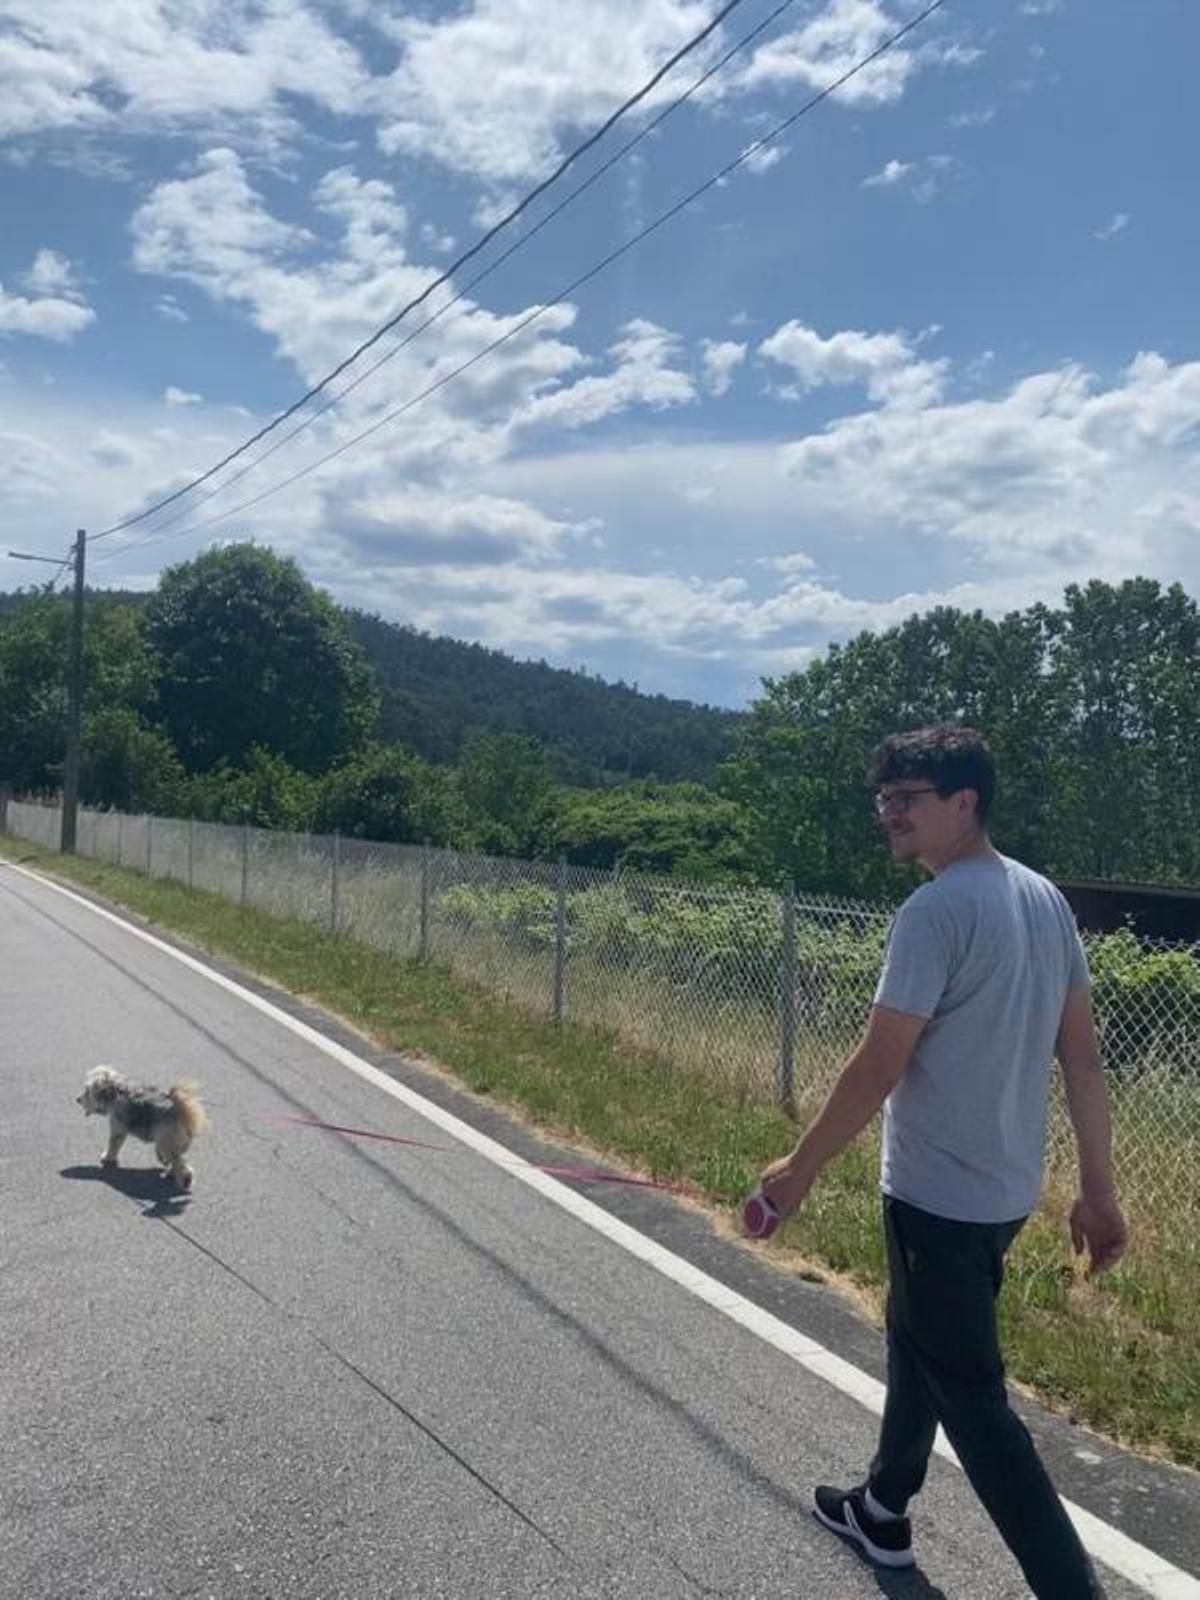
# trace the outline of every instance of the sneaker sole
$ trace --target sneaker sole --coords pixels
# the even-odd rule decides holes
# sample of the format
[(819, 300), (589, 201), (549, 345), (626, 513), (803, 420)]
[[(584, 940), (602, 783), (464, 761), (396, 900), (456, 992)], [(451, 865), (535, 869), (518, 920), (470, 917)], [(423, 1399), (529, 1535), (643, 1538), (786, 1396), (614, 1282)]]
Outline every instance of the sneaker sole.
[(812, 1508), (814, 1517), (826, 1528), (859, 1547), (870, 1560), (879, 1565), (891, 1568), (905, 1568), (915, 1565), (915, 1557), (911, 1549), (899, 1552), (886, 1550), (874, 1544), (869, 1537), (857, 1526), (849, 1523), (836, 1521), (825, 1514), (815, 1503)]

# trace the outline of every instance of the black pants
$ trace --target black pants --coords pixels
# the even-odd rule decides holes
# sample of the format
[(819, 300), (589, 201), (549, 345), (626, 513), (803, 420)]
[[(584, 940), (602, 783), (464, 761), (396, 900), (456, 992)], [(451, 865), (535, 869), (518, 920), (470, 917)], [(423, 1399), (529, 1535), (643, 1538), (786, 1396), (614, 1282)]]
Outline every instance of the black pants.
[(924, 1481), (937, 1426), (940, 1421), (973, 1487), (1021, 1567), (1037, 1600), (1093, 1600), (1104, 1593), (1023, 1423), (1009, 1406), (996, 1324), (996, 1301), (1003, 1281), (1004, 1257), (1025, 1219), (1001, 1224), (976, 1224), (947, 1220), (887, 1196), (883, 1199), (890, 1283), (887, 1311), (888, 1385), (878, 1450), (870, 1470), (870, 1491), (884, 1507), (901, 1514)]

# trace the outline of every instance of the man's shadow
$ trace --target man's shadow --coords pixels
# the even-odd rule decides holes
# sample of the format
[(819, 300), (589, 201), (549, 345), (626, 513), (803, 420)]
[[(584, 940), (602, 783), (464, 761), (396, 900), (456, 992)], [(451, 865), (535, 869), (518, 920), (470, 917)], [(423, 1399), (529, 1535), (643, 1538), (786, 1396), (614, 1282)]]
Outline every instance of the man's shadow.
[(69, 1166), (59, 1171), (65, 1179), (100, 1182), (138, 1202), (145, 1202), (141, 1215), (154, 1218), (178, 1217), (185, 1210), (191, 1199), (190, 1194), (177, 1188), (172, 1180), (164, 1175), (159, 1169), (131, 1167), (106, 1167), (96, 1164)]

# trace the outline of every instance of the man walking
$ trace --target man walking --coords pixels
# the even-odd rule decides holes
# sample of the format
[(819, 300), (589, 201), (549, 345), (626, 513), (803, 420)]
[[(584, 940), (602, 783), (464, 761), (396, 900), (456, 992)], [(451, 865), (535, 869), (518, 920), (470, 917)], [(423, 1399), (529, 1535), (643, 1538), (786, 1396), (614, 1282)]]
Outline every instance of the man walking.
[(1006, 1252), (1041, 1195), (1051, 1059), (1059, 1055), (1078, 1150), (1080, 1189), (1069, 1221), (1075, 1250), (1088, 1249), (1093, 1272), (1118, 1260), (1127, 1234), (1113, 1183), (1107, 1094), (1094, 1029), (1085, 957), (1069, 907), (1051, 883), (993, 848), (986, 827), (996, 778), (990, 752), (975, 731), (948, 725), (890, 737), (875, 753), (871, 770), (877, 811), (897, 862), (918, 861), (933, 875), (897, 912), (866, 1032), (818, 1116), (792, 1152), (762, 1174), (766, 1197), (785, 1215), (799, 1207), (819, 1172), (885, 1104), (881, 1184), (889, 1269), (887, 1394), (878, 1448), (865, 1483), (852, 1489), (816, 1488), (815, 1515), (879, 1564), (897, 1567), (913, 1564), (908, 1502), (921, 1490), (939, 1421), (979, 1496), (1040, 1600), (1089, 1600), (1103, 1592), (1026, 1429), (1008, 1403), (995, 1316)]

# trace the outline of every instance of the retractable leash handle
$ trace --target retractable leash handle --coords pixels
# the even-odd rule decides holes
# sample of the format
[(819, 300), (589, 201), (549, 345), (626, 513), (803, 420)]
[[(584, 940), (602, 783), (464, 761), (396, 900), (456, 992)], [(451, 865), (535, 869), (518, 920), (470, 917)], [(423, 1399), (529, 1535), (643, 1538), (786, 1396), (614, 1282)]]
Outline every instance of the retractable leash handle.
[(748, 1235), (756, 1239), (767, 1239), (774, 1233), (782, 1219), (781, 1214), (771, 1201), (763, 1194), (761, 1188), (757, 1188), (744, 1201), (742, 1211), (743, 1224)]

